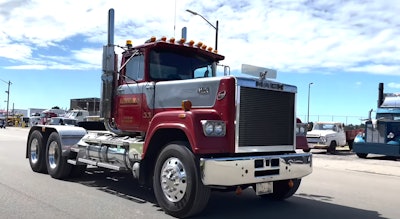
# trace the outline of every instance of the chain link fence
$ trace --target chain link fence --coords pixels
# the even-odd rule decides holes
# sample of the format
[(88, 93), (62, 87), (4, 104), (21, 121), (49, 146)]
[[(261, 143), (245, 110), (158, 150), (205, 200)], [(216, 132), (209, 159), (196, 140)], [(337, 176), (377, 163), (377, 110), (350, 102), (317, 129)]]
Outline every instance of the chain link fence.
[[(351, 125), (349, 124), (355, 125), (359, 125), (363, 124), (366, 119), (368, 119), (367, 116), (350, 116), (332, 115), (309, 115), (309, 122), (313, 122), (314, 123), (319, 121), (330, 122), (340, 122), (345, 124), (346, 125)], [(298, 119), (299, 117), (305, 124), (307, 121), (307, 115), (298, 115)]]

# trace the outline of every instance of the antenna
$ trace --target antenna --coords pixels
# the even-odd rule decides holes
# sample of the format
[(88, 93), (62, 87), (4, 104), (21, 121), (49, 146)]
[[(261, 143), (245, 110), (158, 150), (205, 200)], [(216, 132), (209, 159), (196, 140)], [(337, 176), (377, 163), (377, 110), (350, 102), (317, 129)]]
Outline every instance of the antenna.
[(176, 0), (175, 1), (175, 5), (174, 18), (174, 39), (175, 37), (176, 23)]

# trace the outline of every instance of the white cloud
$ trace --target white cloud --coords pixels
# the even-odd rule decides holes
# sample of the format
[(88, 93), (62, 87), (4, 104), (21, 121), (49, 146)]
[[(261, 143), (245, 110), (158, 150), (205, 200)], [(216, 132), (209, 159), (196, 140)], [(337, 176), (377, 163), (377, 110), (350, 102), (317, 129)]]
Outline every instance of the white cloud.
[[(0, 56), (8, 60), (7, 68), (18, 69), (86, 69), (101, 68), (101, 45), (106, 43), (107, 12), (110, 7), (115, 8), (116, 30), (115, 42), (123, 45), (126, 39), (131, 39), (136, 46), (152, 35), (159, 37), (163, 36), (179, 38), (181, 27), (188, 27), (188, 39), (203, 42), (214, 48), (215, 30), (199, 16), (192, 15), (184, 10), (189, 9), (202, 15), (214, 25), (219, 20), (218, 51), (227, 57), (224, 64), (230, 65), (232, 70), (240, 69), (242, 62), (261, 66), (276, 68), (280, 71), (293, 72), (311, 72), (325, 68), (327, 72), (359, 72), (373, 74), (397, 75), (400, 69), (400, 29), (396, 28), (400, 25), (400, 17), (397, 16), (400, 6), (395, 0), (381, 1), (376, 0), (335, 2), (324, 0), (309, 1), (305, 0), (290, 1), (286, 0), (278, 0), (268, 1), (258, 0), (246, 2), (237, 0), (219, 0), (209, 1), (157, 0), (152, 2), (123, 0), (114, 2), (104, 1), (91, 2), (38, 0), (29, 1), (21, 0), (0, 1)], [(66, 55), (49, 54), (49, 49), (65, 47)], [(71, 42), (71, 45), (59, 44), (79, 35), (84, 44)]]
[(392, 83), (389, 83), (387, 84), (389, 88), (391, 88), (400, 89), (400, 83), (390, 82)]

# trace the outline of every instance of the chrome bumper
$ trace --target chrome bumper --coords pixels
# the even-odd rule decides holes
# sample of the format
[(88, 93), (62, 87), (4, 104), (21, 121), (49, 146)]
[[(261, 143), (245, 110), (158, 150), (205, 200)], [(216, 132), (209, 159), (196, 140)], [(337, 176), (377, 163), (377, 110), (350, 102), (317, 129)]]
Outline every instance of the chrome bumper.
[(208, 185), (231, 186), (249, 184), (273, 181), (289, 179), (300, 178), (310, 174), (312, 171), (312, 155), (309, 153), (303, 153), (301, 154), (279, 155), (242, 157), (228, 158), (202, 158), (200, 161), (200, 165), (202, 176), (203, 185)]

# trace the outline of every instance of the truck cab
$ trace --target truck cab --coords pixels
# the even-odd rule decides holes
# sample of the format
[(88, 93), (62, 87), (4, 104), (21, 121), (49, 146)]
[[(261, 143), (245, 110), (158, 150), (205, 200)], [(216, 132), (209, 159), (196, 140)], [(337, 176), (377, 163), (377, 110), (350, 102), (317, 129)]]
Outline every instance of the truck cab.
[(339, 122), (315, 122), (312, 130), (307, 133), (307, 139), (310, 148), (321, 149), (327, 149), (327, 153), (336, 153), (336, 146), (344, 146), (347, 144), (346, 139), (346, 134), (344, 130), (344, 125)]
[(384, 93), (384, 87), (383, 83), (379, 83), (378, 94), (378, 107), (376, 111), (376, 117), (373, 119), (370, 111), (370, 118), (365, 123), (365, 132), (356, 136), (353, 145), (353, 151), (361, 158), (366, 158), (370, 154), (379, 154), (389, 156), (400, 157), (400, 94), (396, 93)]

